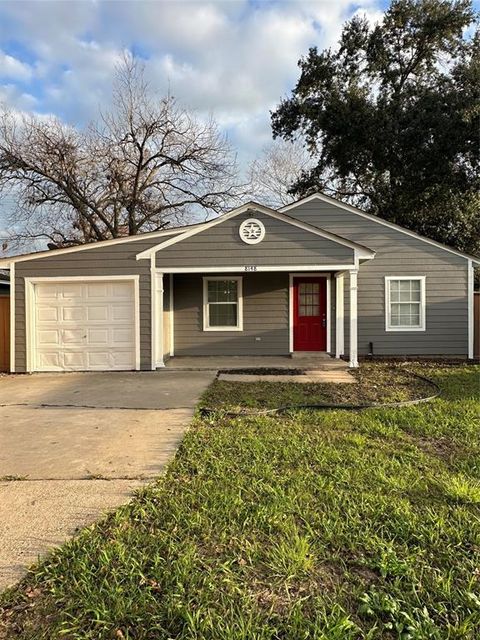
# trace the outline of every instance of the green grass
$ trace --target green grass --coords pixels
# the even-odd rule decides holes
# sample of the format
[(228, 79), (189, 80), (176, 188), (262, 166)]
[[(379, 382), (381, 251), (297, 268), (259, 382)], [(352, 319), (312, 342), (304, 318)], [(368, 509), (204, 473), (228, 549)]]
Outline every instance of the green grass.
[(476, 639), (480, 637), (480, 492), (479, 367), (430, 368), (429, 373), (443, 389), (442, 397), (430, 404), (394, 409), (319, 412), (301, 411), (282, 417), (227, 418), (222, 412), (194, 423), (166, 475), (104, 521), (88, 529), (38, 566), (20, 586), (3, 595), (4, 638), (24, 639), (239, 640)]
[(241, 383), (215, 380), (201, 400), (201, 406), (210, 408), (230, 410), (247, 409), (266, 409), (305, 404), (361, 404), (401, 402), (431, 396), (437, 390), (425, 381), (415, 377), (412, 372), (427, 375), (430, 369), (409, 363), (398, 365), (389, 365), (364, 363), (361, 368), (352, 372), (357, 384), (344, 384), (332, 383), (326, 384), (283, 382), (247, 382)]

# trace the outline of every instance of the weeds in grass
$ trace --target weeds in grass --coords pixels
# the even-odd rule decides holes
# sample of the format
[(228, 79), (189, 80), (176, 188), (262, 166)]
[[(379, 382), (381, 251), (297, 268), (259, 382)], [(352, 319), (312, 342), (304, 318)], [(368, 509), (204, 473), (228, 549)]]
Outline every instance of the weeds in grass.
[(283, 417), (230, 418), (220, 415), (196, 420), (164, 478), (138, 492), (136, 499), (85, 531), (41, 563), (18, 588), (2, 595), (4, 638), (24, 640), (109, 640), (114, 637), (132, 640), (405, 640), (477, 640), (480, 636), (479, 411), (478, 382), (479, 368), (460, 367), (428, 371), (442, 385), (443, 397), (429, 405), (357, 413), (297, 411)]

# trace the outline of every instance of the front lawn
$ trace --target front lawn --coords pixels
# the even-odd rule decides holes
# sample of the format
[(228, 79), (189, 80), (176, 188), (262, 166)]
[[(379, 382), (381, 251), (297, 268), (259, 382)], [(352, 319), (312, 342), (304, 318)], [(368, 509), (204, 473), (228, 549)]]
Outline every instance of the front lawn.
[[(86, 530), (35, 569), (20, 586), (3, 595), (3, 637), (19, 639), (146, 640), (355, 640), (359, 639), (474, 640), (480, 638), (480, 490), (479, 367), (438, 367), (427, 371), (441, 386), (444, 394), (433, 403), (393, 409), (373, 409), (361, 412), (331, 411), (299, 411), (280, 417), (227, 417), (224, 412), (197, 419), (165, 476), (102, 522)], [(275, 385), (267, 401), (274, 403)], [(221, 403), (221, 389), (215, 389), (216, 398)]]
[(201, 407), (236, 411), (244, 409), (269, 409), (294, 405), (335, 404), (351, 404), (355, 405), (400, 402), (409, 401), (434, 395), (437, 390), (426, 381), (413, 375), (416, 371), (424, 376), (428, 375), (428, 370), (412, 363), (390, 365), (377, 363), (366, 363), (351, 372), (356, 382), (356, 384), (275, 382), (247, 382), (240, 384), (234, 382), (217, 380), (210, 387), (202, 399)]

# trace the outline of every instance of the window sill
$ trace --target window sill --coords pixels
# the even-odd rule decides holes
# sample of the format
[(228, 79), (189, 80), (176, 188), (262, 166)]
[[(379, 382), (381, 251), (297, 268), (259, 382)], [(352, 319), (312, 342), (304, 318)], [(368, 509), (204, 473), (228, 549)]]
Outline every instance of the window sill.
[(387, 332), (424, 332), (426, 331), (426, 327), (388, 327), (384, 330)]
[(205, 332), (236, 332), (243, 331), (243, 327), (204, 327), (203, 330)]

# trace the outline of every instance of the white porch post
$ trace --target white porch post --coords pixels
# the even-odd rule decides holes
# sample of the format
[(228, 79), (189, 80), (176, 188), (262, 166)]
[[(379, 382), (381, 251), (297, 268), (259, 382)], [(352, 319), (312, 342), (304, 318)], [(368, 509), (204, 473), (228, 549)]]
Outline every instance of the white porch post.
[(468, 260), (468, 273), (467, 278), (468, 284), (467, 288), (468, 302), (468, 359), (474, 359), (474, 269), (472, 261)]
[(350, 334), (349, 365), (352, 368), (358, 368), (358, 348), (357, 305), (357, 280), (358, 270), (349, 270), (350, 282)]
[(344, 273), (335, 273), (336, 289), (336, 341), (335, 356), (337, 359), (344, 355)]
[(156, 352), (155, 354), (156, 368), (165, 366), (164, 361), (164, 296), (163, 273), (156, 273), (155, 283), (156, 293), (156, 324), (153, 328), (156, 335)]
[(151, 369), (154, 370), (158, 367), (164, 367), (163, 337), (163, 318), (164, 302), (163, 273), (157, 272), (155, 261), (155, 254), (153, 253), (150, 258), (151, 299)]

